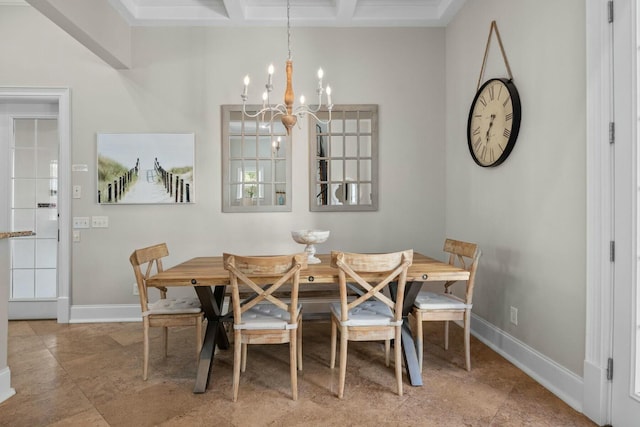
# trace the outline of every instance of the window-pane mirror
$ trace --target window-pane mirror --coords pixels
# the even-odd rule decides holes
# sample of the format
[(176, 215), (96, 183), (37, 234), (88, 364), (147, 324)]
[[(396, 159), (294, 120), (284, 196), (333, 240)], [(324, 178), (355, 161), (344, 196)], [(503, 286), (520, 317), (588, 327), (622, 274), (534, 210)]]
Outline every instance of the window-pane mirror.
[[(290, 139), (286, 134), (286, 130), (279, 120), (272, 120), (269, 114), (262, 115), (252, 118), (242, 113), (242, 105), (223, 105), (221, 109), (222, 137), (222, 191), (223, 197), (222, 212), (246, 212), (291, 211), (291, 154)], [(256, 106), (247, 106), (247, 112), (252, 115), (260, 107)]]
[(335, 105), (332, 111), (330, 124), (321, 123), (329, 118), (328, 111), (320, 111), (317, 115), (320, 120), (310, 117), (310, 211), (372, 211), (378, 209), (378, 112), (377, 105)]

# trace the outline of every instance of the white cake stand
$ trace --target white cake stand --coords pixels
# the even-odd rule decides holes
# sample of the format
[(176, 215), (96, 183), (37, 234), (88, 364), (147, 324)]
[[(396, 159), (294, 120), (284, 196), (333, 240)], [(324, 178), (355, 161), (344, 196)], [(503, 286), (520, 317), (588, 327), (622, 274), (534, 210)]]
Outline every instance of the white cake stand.
[(306, 245), (305, 251), (308, 255), (308, 264), (316, 264), (321, 262), (320, 258), (315, 257), (316, 249), (314, 245), (318, 243), (324, 243), (328, 238), (331, 231), (325, 230), (300, 230), (290, 232), (295, 242)]

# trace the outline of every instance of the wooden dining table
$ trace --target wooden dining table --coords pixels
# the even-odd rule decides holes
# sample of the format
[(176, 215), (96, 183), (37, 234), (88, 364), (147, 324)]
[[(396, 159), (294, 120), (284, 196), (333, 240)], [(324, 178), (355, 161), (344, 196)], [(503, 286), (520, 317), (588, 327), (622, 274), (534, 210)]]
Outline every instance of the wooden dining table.
[[(220, 349), (229, 349), (229, 341), (222, 322), (232, 320), (227, 313), (223, 313), (223, 304), (226, 290), (226, 286), (230, 284), (228, 271), (224, 269), (222, 256), (195, 257), (163, 271), (147, 279), (147, 285), (155, 287), (168, 286), (193, 286), (199, 299), (207, 322), (205, 335), (197, 369), (194, 393), (204, 393), (208, 387), (216, 346)], [(468, 280), (470, 272), (415, 252), (412, 265), (408, 271), (403, 308), (402, 349), (408, 378), (412, 386), (422, 386), (422, 379), (416, 351), (423, 351), (416, 348), (407, 318), (423, 282), (436, 281)], [(316, 285), (336, 284), (337, 290), (338, 276), (338, 269), (330, 266), (330, 254), (315, 255), (322, 261), (318, 264), (310, 264), (300, 273), (300, 298), (305, 298), (305, 292), (320, 287)], [(268, 278), (259, 278), (263, 283), (268, 284)], [(375, 276), (369, 277), (364, 276), (365, 280), (375, 280)]]

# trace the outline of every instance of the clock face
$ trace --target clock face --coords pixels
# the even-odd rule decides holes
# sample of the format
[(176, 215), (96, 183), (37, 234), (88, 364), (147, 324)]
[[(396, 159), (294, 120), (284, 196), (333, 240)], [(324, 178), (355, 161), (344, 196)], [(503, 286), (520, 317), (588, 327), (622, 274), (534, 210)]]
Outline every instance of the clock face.
[(519, 96), (513, 81), (501, 78), (489, 80), (482, 85), (475, 97), (470, 110), (467, 128), (467, 136), (470, 153), (477, 164), (484, 167), (491, 167), (499, 165), (508, 157), (514, 146), (518, 135), (521, 117), (521, 109)]

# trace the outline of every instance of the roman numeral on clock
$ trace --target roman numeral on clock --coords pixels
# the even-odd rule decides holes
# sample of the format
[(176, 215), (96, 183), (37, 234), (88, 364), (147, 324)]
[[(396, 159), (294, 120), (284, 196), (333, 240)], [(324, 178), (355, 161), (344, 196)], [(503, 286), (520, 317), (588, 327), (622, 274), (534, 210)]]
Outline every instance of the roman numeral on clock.
[(509, 138), (510, 137), (510, 133), (511, 133), (510, 129), (504, 129), (504, 130), (503, 134), (505, 138)]

